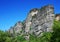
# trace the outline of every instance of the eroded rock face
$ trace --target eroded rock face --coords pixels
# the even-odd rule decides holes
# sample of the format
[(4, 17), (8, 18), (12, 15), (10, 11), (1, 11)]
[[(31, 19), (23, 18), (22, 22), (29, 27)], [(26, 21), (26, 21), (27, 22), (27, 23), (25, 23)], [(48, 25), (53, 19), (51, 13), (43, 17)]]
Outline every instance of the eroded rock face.
[(55, 17), (56, 21), (60, 21), (60, 13), (58, 14), (56, 14)]
[(38, 9), (32, 9), (29, 14), (26, 20), (26, 25), (25, 32), (28, 32), (26, 33), (30, 32), (30, 28), (32, 23), (32, 16), (33, 16), (38, 13)]
[(35, 11), (31, 11), (32, 13), (31, 14), (35, 13), (33, 14), (35, 15), (32, 15), (31, 21), (32, 19), (31, 24), (29, 28), (31, 28), (30, 32), (36, 34), (34, 35), (39, 35), (44, 32), (52, 32), (52, 28), (54, 17), (55, 19), (54, 12), (54, 7), (50, 5), (46, 6), (45, 6), (40, 9), (36, 10), (35, 8)]
[(19, 20), (13, 27), (11, 27), (9, 31), (11, 32), (9, 33), (16, 35), (14, 36), (22, 34), (22, 32), (23, 28), (22, 30), (23, 26), (22, 24)]
[(12, 34), (14, 33), (14, 31), (13, 33), (14, 29), (13, 27), (9, 27), (11, 28), (7, 31)]
[(24, 20), (24, 25), (20, 22), (17, 23), (16, 26), (14, 26), (12, 27), (15, 28), (10, 30), (12, 34), (14, 30), (15, 34), (20, 33), (20, 31), (25, 31), (22, 33), (26, 34), (26, 39), (29, 39), (29, 34), (33, 34), (37, 36), (41, 36), (43, 33), (44, 32), (52, 32), (52, 28), (54, 17), (55, 19), (54, 12), (54, 7), (50, 5), (46, 5), (48, 6), (45, 6), (40, 9), (35, 8), (31, 10), (30, 11), (25, 21)]
[[(29, 39), (29, 35), (31, 32), (30, 27), (31, 29), (32, 21), (32, 17), (38, 13), (38, 9), (36, 8), (34, 9), (32, 9), (29, 13), (26, 19), (26, 23), (24, 24), (26, 24), (25, 31), (26, 35), (27, 33), (26, 38), (27, 39)], [(28, 35), (28, 36), (27, 37), (27, 35)]]
[(15, 35), (16, 34), (21, 34), (22, 32), (22, 28), (23, 26), (21, 22), (17, 22), (16, 25), (17, 26), (14, 26)]

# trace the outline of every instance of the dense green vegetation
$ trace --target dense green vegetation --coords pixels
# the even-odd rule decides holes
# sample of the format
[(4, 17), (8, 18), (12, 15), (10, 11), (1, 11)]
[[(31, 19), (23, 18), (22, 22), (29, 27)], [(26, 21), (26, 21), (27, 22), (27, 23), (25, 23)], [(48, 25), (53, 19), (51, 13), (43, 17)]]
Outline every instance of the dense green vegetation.
[[(54, 21), (53, 30), (52, 34), (51, 32), (44, 32), (42, 36), (41, 37), (33, 36), (35, 35), (30, 35), (30, 39), (29, 42), (56, 42), (60, 42), (60, 21)], [(0, 30), (0, 42), (28, 42), (24, 37), (25, 36), (21, 35), (15, 37), (11, 37), (11, 34), (7, 32), (4, 32)]]
[(52, 38), (51, 36), (50, 42), (60, 42), (60, 21), (54, 21), (53, 29)]

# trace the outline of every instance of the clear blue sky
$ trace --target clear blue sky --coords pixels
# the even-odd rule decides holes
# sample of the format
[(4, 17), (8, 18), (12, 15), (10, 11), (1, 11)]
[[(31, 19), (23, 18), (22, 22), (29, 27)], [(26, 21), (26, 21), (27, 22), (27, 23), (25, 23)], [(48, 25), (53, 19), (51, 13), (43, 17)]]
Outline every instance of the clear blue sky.
[(30, 9), (35, 8), (39, 8), (45, 5), (49, 4), (53, 4), (55, 9), (55, 13), (60, 13), (60, 0), (0, 0), (0, 30), (4, 30), (3, 31), (7, 30), (12, 26), (18, 21), (23, 21), (26, 17)]

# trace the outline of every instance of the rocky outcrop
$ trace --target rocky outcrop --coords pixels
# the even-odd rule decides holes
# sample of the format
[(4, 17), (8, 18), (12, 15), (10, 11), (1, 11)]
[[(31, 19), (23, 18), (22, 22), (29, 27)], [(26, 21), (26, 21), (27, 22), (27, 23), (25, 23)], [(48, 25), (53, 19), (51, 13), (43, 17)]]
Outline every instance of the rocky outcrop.
[(50, 5), (48, 5), (41, 8), (42, 9), (38, 9), (36, 8), (31, 10), (27, 18), (26, 24), (26, 28), (25, 32), (26, 30), (29, 34), (29, 32), (34, 34), (35, 35), (39, 35), (39, 37), (41, 33), (42, 34), (44, 32), (52, 32), (52, 28), (54, 17), (55, 19), (54, 11), (54, 7)]
[(22, 22), (18, 21), (14, 26), (9, 29), (9, 32), (14, 35), (17, 36), (15, 35), (20, 35), (21, 34), (23, 30), (23, 26)]
[[(55, 15), (54, 15), (54, 7), (52, 5), (47, 5), (39, 9), (35, 8), (31, 10), (31, 9), (26, 19), (24, 22), (18, 22), (18, 23), (17, 22), (15, 26), (13, 26), (13, 28), (11, 28), (9, 31), (10, 31), (10, 33), (14, 34), (15, 33), (15, 34), (21, 34), (21, 31), (23, 34), (26, 34), (26, 37), (29, 38), (29, 34), (33, 34), (37, 36), (41, 36), (43, 34), (43, 32), (52, 32), (52, 25), (53, 25), (53, 21), (55, 17)], [(23, 31), (23, 32), (22, 31)]]
[(56, 14), (55, 17), (56, 21), (60, 21), (60, 14)]

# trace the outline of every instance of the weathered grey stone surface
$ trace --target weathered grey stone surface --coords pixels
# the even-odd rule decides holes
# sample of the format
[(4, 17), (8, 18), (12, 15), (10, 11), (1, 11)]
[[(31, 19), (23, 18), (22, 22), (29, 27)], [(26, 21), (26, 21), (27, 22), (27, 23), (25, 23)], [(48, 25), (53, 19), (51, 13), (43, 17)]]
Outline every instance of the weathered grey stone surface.
[(9, 30), (11, 34), (18, 35), (22, 34), (23, 28), (23, 26), (21, 22), (19, 20), (14, 26), (9, 29), (11, 30)]
[(56, 21), (60, 21), (60, 13), (59, 13), (55, 15), (55, 17)]
[(10, 32), (12, 35), (14, 32), (13, 33), (14, 29), (13, 27), (9, 27), (11, 28), (7, 31)]
[(15, 34), (19, 34), (22, 33), (22, 28), (23, 26), (21, 22), (19, 20), (19, 23), (18, 21), (14, 27)]
[[(44, 33), (42, 32), (52, 32), (52, 28), (54, 17), (55, 19), (54, 12), (54, 7), (52, 5), (49, 5), (45, 6), (39, 9), (35, 8), (31, 10), (30, 11), (26, 19), (23, 24), (20, 22), (17, 23), (16, 26), (14, 26), (15, 35), (16, 33), (20, 33), (20, 31), (25, 31), (23, 33), (27, 35), (28, 35), (28, 37), (26, 36), (28, 39), (29, 37), (29, 34), (33, 34), (37, 36), (37, 35), (40, 36)], [(11, 33), (13, 33), (13, 29), (10, 29)]]
[(39, 35), (44, 32), (52, 32), (52, 28), (54, 17), (55, 19), (54, 12), (54, 7), (50, 5), (46, 5), (48, 6), (45, 6), (40, 9), (39, 9), (37, 14), (35, 13), (33, 17), (32, 15), (32, 20), (31, 29), (31, 33), (34, 33), (35, 35)]

